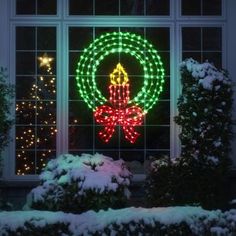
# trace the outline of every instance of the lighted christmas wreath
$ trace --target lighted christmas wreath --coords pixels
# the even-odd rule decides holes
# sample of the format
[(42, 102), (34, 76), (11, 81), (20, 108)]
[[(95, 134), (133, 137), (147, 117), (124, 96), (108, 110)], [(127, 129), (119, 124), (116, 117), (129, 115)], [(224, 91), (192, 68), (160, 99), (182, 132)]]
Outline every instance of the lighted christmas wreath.
[[(165, 74), (162, 61), (156, 49), (145, 39), (135, 34), (127, 32), (115, 32), (111, 33), (107, 33), (94, 40), (84, 51), (80, 58), (76, 72), (78, 73), (76, 77), (80, 95), (83, 99), (94, 112), (95, 121), (105, 126), (105, 129), (99, 133), (100, 137), (106, 142), (108, 142), (114, 133), (116, 125), (122, 125), (125, 134), (125, 138), (132, 143), (134, 143), (139, 135), (134, 129), (135, 126), (142, 124), (144, 115), (149, 111), (158, 100), (159, 96), (163, 89), (164, 77)], [(96, 72), (98, 67), (107, 55), (117, 53), (123, 53), (128, 54), (135, 58), (142, 65), (144, 76), (143, 86), (133, 99), (129, 99), (129, 80), (126, 72), (122, 65), (118, 62), (117, 66), (114, 70), (112, 74), (110, 74), (111, 84), (109, 87), (110, 97), (109, 99), (105, 98), (99, 90), (96, 83)], [(104, 105), (108, 103), (110, 105)]]

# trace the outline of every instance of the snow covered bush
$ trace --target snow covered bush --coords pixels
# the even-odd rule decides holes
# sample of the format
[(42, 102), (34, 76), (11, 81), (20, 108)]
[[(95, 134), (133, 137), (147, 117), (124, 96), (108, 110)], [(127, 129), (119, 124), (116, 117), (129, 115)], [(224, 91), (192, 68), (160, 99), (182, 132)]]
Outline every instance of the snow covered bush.
[(164, 235), (173, 236), (233, 236), (236, 232), (236, 211), (232, 210), (228, 212), (214, 211), (206, 211), (199, 207), (180, 207), (158, 208), (152, 208), (148, 209), (142, 208), (132, 208), (134, 207), (115, 210), (110, 209), (106, 211), (102, 210), (98, 212), (90, 211), (77, 215), (69, 213), (41, 211), (9, 212), (0, 212), (0, 235), (9, 236), (17, 235), (26, 236), (40, 236), (44, 235), (51, 236), (72, 236), (92, 235), (96, 236), (101, 235), (105, 236), (110, 235), (116, 236), (120, 235), (141, 236), (145, 235), (154, 236), (162, 236)]
[(227, 185), (228, 171), (230, 162), (228, 156), (230, 147), (231, 133), (231, 125), (232, 91), (231, 82), (226, 72), (217, 70), (213, 65), (207, 62), (200, 64), (192, 59), (188, 59), (181, 63), (182, 93), (178, 101), (178, 106), (179, 114), (175, 119), (176, 123), (181, 126), (181, 130), (180, 137), (182, 145), (182, 150), (181, 157), (174, 161), (166, 160), (155, 161), (152, 166), (147, 182), (147, 187), (149, 202), (157, 206), (164, 205), (183, 205), (188, 204), (201, 205), (206, 208), (223, 207), (227, 200)]
[(67, 154), (59, 156), (59, 157), (48, 162), (46, 167), (40, 176), (41, 184), (30, 192), (27, 198), (25, 209), (30, 208), (41, 210), (46, 210), (70, 212), (83, 212), (91, 209), (95, 210), (111, 208), (118, 208), (123, 207), (130, 194), (128, 187), (130, 183), (131, 174), (126, 167), (123, 160), (114, 160), (108, 157), (98, 154), (93, 155), (87, 154), (83, 154), (80, 156), (76, 156)]
[(181, 65), (182, 87), (183, 85), (182, 94), (178, 101), (178, 106), (179, 114), (174, 121), (182, 128), (180, 136), (182, 144), (182, 156), (187, 158), (202, 159), (212, 162), (212, 165), (220, 165), (224, 163), (228, 164), (228, 155), (231, 137), (231, 128), (232, 120), (231, 116), (232, 104), (232, 88), (231, 81), (225, 71), (216, 69), (213, 65), (207, 62), (200, 64), (192, 59), (186, 59)]

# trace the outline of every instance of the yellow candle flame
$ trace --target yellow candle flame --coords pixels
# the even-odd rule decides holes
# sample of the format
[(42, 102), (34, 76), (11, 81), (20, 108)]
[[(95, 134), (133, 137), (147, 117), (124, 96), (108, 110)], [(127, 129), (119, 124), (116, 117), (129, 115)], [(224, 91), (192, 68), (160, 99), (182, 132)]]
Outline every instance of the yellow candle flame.
[(119, 62), (116, 67), (110, 75), (111, 84), (116, 85), (124, 85), (128, 83), (129, 79), (128, 80), (128, 75), (123, 67)]

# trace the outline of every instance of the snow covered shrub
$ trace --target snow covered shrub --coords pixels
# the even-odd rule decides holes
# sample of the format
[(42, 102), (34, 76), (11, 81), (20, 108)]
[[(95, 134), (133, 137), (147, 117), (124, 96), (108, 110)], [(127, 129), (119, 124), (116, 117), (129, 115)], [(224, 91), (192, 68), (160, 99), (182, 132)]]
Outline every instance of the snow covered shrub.
[(179, 114), (175, 119), (176, 123), (181, 126), (182, 130), (180, 136), (182, 144), (182, 156), (188, 159), (203, 159), (212, 162), (212, 165), (222, 165), (223, 163), (228, 164), (228, 155), (232, 131), (231, 132), (232, 117), (231, 119), (232, 101), (232, 88), (231, 81), (225, 71), (219, 71), (211, 64), (207, 62), (200, 64), (192, 59), (186, 59), (181, 65), (181, 73), (183, 89), (182, 90), (182, 94), (178, 101), (178, 106)]
[(98, 154), (93, 155), (87, 154), (83, 154), (80, 156), (75, 156), (68, 154), (60, 156), (56, 159), (49, 161), (46, 167), (40, 176), (41, 184), (30, 192), (27, 199), (26, 209), (29, 208), (44, 210), (72, 212), (83, 212), (91, 209), (95, 210), (111, 208), (119, 208), (124, 206), (126, 201), (129, 197), (129, 192), (128, 187), (130, 183), (131, 174), (126, 167), (123, 160), (114, 160), (108, 157)]
[(164, 166), (161, 160), (153, 163), (150, 174), (147, 181), (147, 187), (149, 202), (155, 205), (169, 205), (200, 204), (206, 208), (222, 207), (226, 203), (227, 191), (227, 180), (230, 161), (228, 155), (230, 149), (231, 131), (231, 123), (232, 93), (231, 82), (226, 72), (217, 70), (213, 65), (207, 62), (200, 64), (192, 59), (188, 59), (181, 63), (182, 93), (178, 101), (178, 106), (179, 114), (175, 119), (176, 123), (181, 126), (180, 138), (182, 143), (182, 150), (181, 157), (174, 161), (166, 161)]

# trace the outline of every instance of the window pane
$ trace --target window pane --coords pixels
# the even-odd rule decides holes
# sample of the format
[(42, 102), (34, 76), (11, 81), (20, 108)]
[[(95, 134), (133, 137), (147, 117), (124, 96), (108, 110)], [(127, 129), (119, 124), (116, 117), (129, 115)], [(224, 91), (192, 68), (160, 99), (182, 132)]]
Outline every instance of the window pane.
[(144, 0), (124, 0), (120, 2), (120, 14), (123, 15), (144, 15)]
[(36, 105), (34, 101), (31, 102), (25, 101), (21, 102), (16, 102), (16, 123), (19, 124), (26, 124), (30, 125), (35, 124), (35, 123)]
[(158, 124), (161, 125), (168, 125), (170, 122), (170, 102), (168, 101), (158, 101), (157, 108), (151, 112), (146, 116), (146, 120), (147, 124), (152, 125)]
[(37, 49), (40, 50), (56, 50), (56, 28), (54, 27), (38, 27), (37, 30)]
[(49, 101), (45, 102), (41, 101), (38, 101), (37, 104), (37, 124), (41, 124), (50, 125), (54, 124), (55, 126), (56, 120), (56, 103), (53, 101)]
[(57, 0), (37, 0), (37, 14), (42, 15), (56, 15), (57, 13)]
[(119, 0), (111, 0), (107, 1), (101, 0), (95, 0), (95, 14), (98, 15), (119, 15)]
[(34, 87), (35, 83), (36, 84), (35, 80), (36, 81), (34, 77), (28, 76), (20, 77), (22, 76), (17, 76), (16, 81), (16, 99), (29, 100), (35, 99), (36, 95), (36, 91)]
[(37, 78), (37, 89), (36, 87), (37, 99), (40, 100), (56, 100), (56, 85), (55, 80), (56, 80), (55, 76), (40, 76), (38, 77)]
[(34, 15), (36, 12), (36, 0), (16, 0), (16, 14), (17, 14), (28, 15), (26, 14)]
[(70, 27), (69, 30), (69, 49), (72, 50), (82, 50), (86, 47), (92, 42), (93, 38), (93, 28), (83, 27), (85, 28), (79, 27), (81, 28), (75, 27)]
[(182, 0), (182, 15), (201, 15), (201, 0)]
[(192, 1), (186, 0), (182, 0), (182, 15), (190, 15), (194, 16), (209, 15), (209, 16), (213, 15), (218, 16), (222, 14), (222, 4), (221, 0), (190, 0)]
[(170, 49), (170, 43), (169, 28), (146, 28), (146, 37), (158, 50), (159, 51), (169, 51)]
[(16, 52), (16, 74), (19, 75), (31, 75), (35, 74), (35, 62), (36, 58), (35, 57), (35, 53), (33, 52)]
[(93, 122), (93, 114), (87, 106), (84, 101), (70, 101), (69, 106), (69, 122), (70, 124), (79, 125), (85, 125), (92, 124)]
[(33, 151), (17, 151), (16, 154), (16, 170), (15, 170), (17, 175), (24, 175), (35, 174), (35, 152)]
[(37, 129), (37, 148), (40, 149), (56, 149), (56, 128), (53, 126), (38, 126)]
[(203, 28), (203, 50), (210, 51), (220, 51), (222, 50), (221, 33), (221, 28), (210, 28), (206, 27), (208, 28)]
[(35, 48), (35, 28), (33, 27), (17, 27), (16, 30), (16, 49), (19, 50), (34, 50)]
[(202, 0), (202, 7), (203, 11), (202, 15), (221, 15), (222, 13), (222, 4), (221, 0)]
[(76, 150), (83, 149), (93, 149), (93, 126), (70, 126), (69, 129), (69, 149), (78, 149)]
[(93, 15), (93, 0), (70, 0), (69, 3), (69, 14), (72, 15)]
[(147, 0), (145, 1), (146, 5), (146, 15), (169, 15), (170, 13), (170, 1), (168, 0)]
[(170, 134), (170, 130), (169, 127), (150, 126), (149, 125), (146, 129), (146, 145), (147, 149), (169, 149), (170, 147), (170, 142), (169, 138)]
[(71, 52), (69, 55), (69, 75), (73, 75), (75, 79), (75, 77), (76, 73), (77, 65), (79, 61), (79, 58), (82, 53), (83, 52)]
[(57, 0), (16, 0), (16, 14), (19, 15), (56, 15), (57, 13)]
[(197, 28), (195, 28), (186, 27), (182, 29), (182, 50), (186, 51), (197, 50), (201, 50), (201, 28), (195, 27)]
[(16, 129), (16, 149), (20, 149), (23, 151), (26, 149), (30, 149), (34, 150), (35, 149), (36, 137), (35, 126), (18, 126), (17, 124)]

